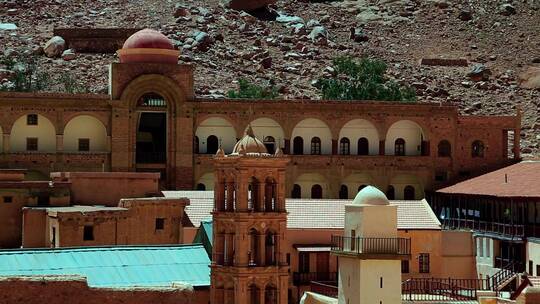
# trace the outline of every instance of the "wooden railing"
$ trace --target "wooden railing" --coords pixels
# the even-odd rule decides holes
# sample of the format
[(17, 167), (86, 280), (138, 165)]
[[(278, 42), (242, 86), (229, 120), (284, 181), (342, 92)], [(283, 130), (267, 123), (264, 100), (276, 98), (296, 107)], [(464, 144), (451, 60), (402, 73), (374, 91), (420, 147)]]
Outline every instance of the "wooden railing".
[(493, 233), (508, 236), (524, 237), (525, 233), (525, 226), (518, 224), (510, 224), (470, 219), (449, 218), (442, 220), (442, 223), (445, 228), (456, 229), (469, 229), (482, 232)]
[(489, 279), (457, 279), (447, 278), (443, 279), (435, 278), (418, 278), (414, 279), (409, 279), (403, 282), (402, 283), (402, 299), (409, 301), (460, 301), (477, 300), (477, 290), (491, 290), (491, 285)]
[(334, 235), (332, 237), (332, 251), (360, 254), (379, 254), (402, 255), (410, 255), (411, 247), (410, 238), (381, 238), (359, 237), (354, 238)]

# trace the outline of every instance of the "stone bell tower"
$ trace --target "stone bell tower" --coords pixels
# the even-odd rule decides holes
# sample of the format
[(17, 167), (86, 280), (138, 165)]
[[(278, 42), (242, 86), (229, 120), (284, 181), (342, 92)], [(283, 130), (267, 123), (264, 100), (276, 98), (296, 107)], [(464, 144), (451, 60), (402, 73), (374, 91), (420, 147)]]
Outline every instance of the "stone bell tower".
[(215, 177), (213, 224), (213, 247), (211, 273), (211, 304), (243, 304), (247, 303), (274, 304), (286, 304), (288, 300), (289, 273), (285, 253), (286, 227), (287, 215), (285, 205), (285, 171), (288, 160), (279, 148), (274, 155), (269, 154), (263, 143), (254, 136), (252, 129), (249, 125), (245, 136), (236, 144), (231, 155), (225, 155), (221, 148), (214, 157)]
[(397, 206), (390, 204), (384, 193), (372, 186), (367, 186), (359, 192), (351, 204), (345, 205), (345, 227), (343, 236), (332, 236), (332, 253), (338, 256), (339, 271), (338, 284), (338, 304), (396, 304), (401, 303), (401, 260), (410, 258), (410, 239), (397, 237)]

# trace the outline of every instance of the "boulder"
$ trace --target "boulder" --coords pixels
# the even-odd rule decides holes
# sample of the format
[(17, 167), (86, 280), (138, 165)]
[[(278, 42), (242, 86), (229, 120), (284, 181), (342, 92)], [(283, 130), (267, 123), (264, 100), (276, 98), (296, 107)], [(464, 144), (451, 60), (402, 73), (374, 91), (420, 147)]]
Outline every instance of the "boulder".
[(488, 80), (490, 75), (491, 75), (491, 70), (484, 65), (482, 64), (475, 64), (467, 75), (469, 77), (474, 81), (483, 81)]
[(321, 26), (315, 26), (312, 30), (308, 37), (309, 38), (313, 41), (317, 40), (319, 38), (328, 38), (328, 32), (325, 27)]
[(506, 4), (501, 5), (499, 9), (500, 14), (507, 16), (511, 15), (516, 14), (516, 10), (514, 6), (510, 4), (506, 3)]
[(275, 4), (277, 0), (225, 0), (224, 2), (224, 6), (231, 9), (238, 10), (250, 11), (265, 7), (271, 4)]
[(66, 61), (68, 61), (72, 60), (76, 58), (76, 54), (75, 54), (74, 50), (70, 49), (66, 50), (62, 53), (62, 59)]
[(529, 67), (526, 71), (519, 76), (519, 82), (521, 87), (531, 89), (540, 89), (540, 67)]
[(47, 57), (56, 57), (60, 56), (65, 49), (66, 44), (64, 39), (62, 37), (58, 36), (53, 36), (44, 46), (44, 53), (45, 53)]

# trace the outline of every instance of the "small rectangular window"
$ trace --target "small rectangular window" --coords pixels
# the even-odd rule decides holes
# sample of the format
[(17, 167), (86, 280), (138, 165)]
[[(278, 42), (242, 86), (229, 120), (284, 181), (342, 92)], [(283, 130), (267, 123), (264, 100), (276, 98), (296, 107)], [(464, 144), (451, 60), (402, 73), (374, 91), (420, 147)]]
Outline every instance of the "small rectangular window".
[(3, 202), (6, 203), (12, 203), (13, 201), (13, 197), (11, 196), (4, 196), (3, 198)]
[(299, 255), (299, 272), (304, 273), (310, 272), (310, 261), (309, 252), (300, 252)]
[(26, 150), (29, 151), (37, 151), (38, 149), (38, 138), (26, 138)]
[(430, 268), (429, 253), (420, 253), (419, 256), (419, 273), (428, 273), (430, 272)]
[(485, 251), (485, 255), (486, 257), (490, 257), (491, 255), (491, 240), (490, 238), (486, 238), (485, 245), (486, 246)]
[(445, 171), (437, 171), (435, 174), (435, 181), (447, 181), (448, 179), (448, 173)]
[(401, 273), (409, 273), (409, 261), (407, 260), (402, 260), (401, 263)]
[(155, 223), (155, 230), (163, 230), (164, 228), (165, 223), (165, 219), (163, 218), (156, 218)]
[(84, 226), (83, 236), (83, 240), (86, 241), (90, 241), (94, 240), (94, 231), (93, 229), (94, 227), (90, 225), (85, 225), (87, 226)]
[(28, 114), (27, 117), (27, 125), (38, 125), (38, 115), (36, 114)]
[(78, 141), (78, 151), (89, 151), (90, 149), (90, 139), (86, 138), (79, 138)]

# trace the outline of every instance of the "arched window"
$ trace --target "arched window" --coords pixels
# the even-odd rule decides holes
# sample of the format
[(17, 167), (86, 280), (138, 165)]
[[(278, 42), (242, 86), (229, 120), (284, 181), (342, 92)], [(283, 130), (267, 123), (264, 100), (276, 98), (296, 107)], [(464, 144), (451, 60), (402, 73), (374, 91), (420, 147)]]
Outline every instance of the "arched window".
[(369, 155), (369, 142), (367, 138), (363, 137), (358, 140), (358, 155)]
[(264, 139), (263, 143), (265, 146), (268, 152), (268, 153), (273, 154), (275, 151), (275, 141), (274, 137), (270, 136), (266, 136)]
[(250, 300), (249, 304), (255, 304), (260, 303), (260, 290), (255, 284), (251, 284), (248, 288)]
[(349, 155), (350, 153), (350, 141), (348, 138), (344, 137), (345, 138), (341, 138), (340, 143), (340, 154), (343, 155)]
[(450, 157), (451, 155), (451, 145), (448, 140), (443, 140), (439, 142), (438, 147), (438, 156), (441, 157)]
[(395, 190), (393, 186), (391, 185), (389, 185), (386, 192), (386, 195), (389, 200), (394, 200), (395, 198)]
[(293, 154), (296, 155), (302, 155), (304, 147), (303, 138), (299, 136), (298, 136), (294, 138), (293, 143)]
[(395, 152), (394, 154), (398, 156), (404, 156), (405, 154), (405, 141), (403, 138), (399, 138), (395, 140)]
[(252, 177), (248, 186), (248, 210), (253, 211), (262, 211), (262, 202), (259, 201), (260, 197), (259, 196), (259, 181), (254, 177)]
[(196, 154), (200, 153), (199, 152), (199, 140), (198, 136), (195, 136), (194, 139), (193, 153)]
[(404, 199), (407, 200), (415, 200), (415, 188), (413, 186), (409, 185), (404, 188)]
[(321, 141), (319, 137), (313, 137), (311, 141), (311, 154), (314, 155), (320, 155), (321, 153)]
[(294, 184), (293, 187), (291, 194), (291, 198), (301, 198), (301, 189), (300, 185), (296, 184)]
[(270, 284), (268, 285), (267, 285), (265, 289), (264, 302), (266, 304), (277, 304), (278, 302), (278, 294), (277, 289), (274, 285)]
[(367, 186), (365, 185), (360, 185), (358, 188), (358, 192), (359, 192), (364, 188)]
[(277, 249), (278, 239), (278, 235), (272, 231), (268, 231), (266, 234), (265, 241), (265, 266), (276, 265), (278, 261), (278, 254)]
[(484, 144), (483, 142), (479, 140), (475, 140), (472, 144), (472, 148), (471, 153), (472, 153), (472, 157), (480, 157), (480, 158), (484, 157)]
[(207, 154), (215, 154), (217, 151), (219, 147), (219, 144), (217, 136), (213, 135), (209, 135), (207, 139)]
[(261, 264), (259, 249), (259, 233), (253, 227), (249, 232), (249, 246), (250, 250), (248, 253), (248, 265), (251, 266), (256, 266)]
[(342, 199), (348, 199), (348, 187), (345, 185), (341, 185), (339, 193), (339, 198)]
[(312, 186), (311, 191), (311, 198), (314, 199), (322, 199), (322, 187), (320, 185), (316, 184)]
[(199, 191), (204, 191), (206, 190), (206, 186), (202, 183), (198, 183), (196, 189)]
[(277, 204), (276, 197), (276, 183), (274, 179), (270, 177), (266, 179), (265, 184), (265, 193), (264, 208), (265, 212), (272, 212), (277, 211), (278, 206), (275, 204)]

